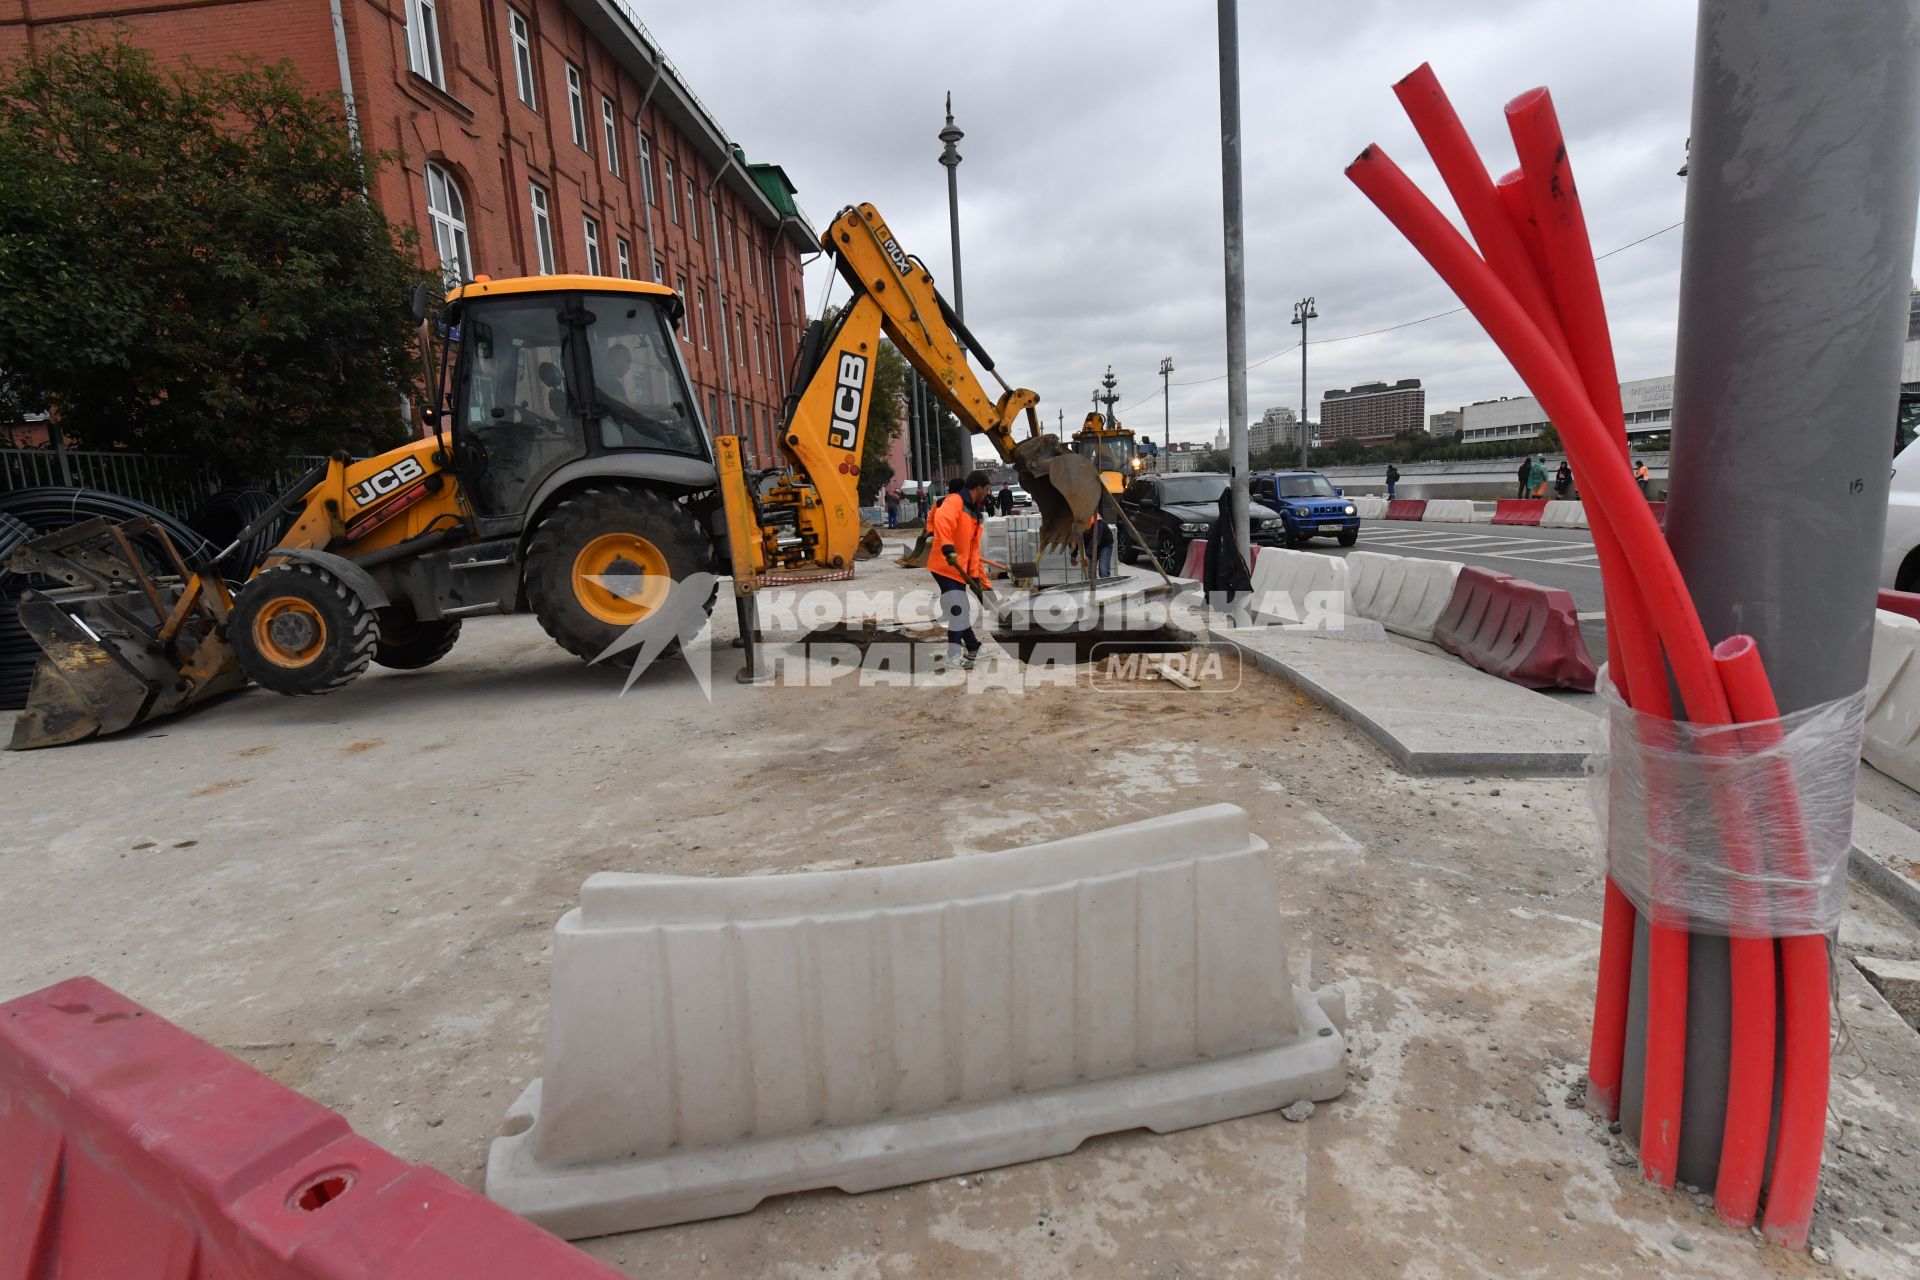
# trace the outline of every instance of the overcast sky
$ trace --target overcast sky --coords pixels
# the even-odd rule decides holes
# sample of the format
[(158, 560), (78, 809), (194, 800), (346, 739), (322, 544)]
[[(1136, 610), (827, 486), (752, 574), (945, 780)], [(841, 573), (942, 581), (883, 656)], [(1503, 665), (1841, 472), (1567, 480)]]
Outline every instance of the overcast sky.
[[(1173, 356), (1172, 439), (1209, 441), (1226, 416), (1216, 5), (1206, 1), (974, 0), (962, 8), (904, 0), (730, 0), (726, 3), (646, 7), (644, 17), (682, 73), (752, 160), (782, 163), (817, 228), (845, 205), (871, 200), (951, 295), (945, 172), (937, 163), (943, 94), (951, 89), (964, 159), (959, 171), (966, 318), (1009, 381), (1038, 391), (1050, 426), (1059, 409), (1074, 426), (1110, 362), (1128, 426), (1161, 437), (1160, 357)], [(1681, 0), (1343, 0), (1339, 4), (1243, 0), (1240, 9), (1250, 413), (1301, 402), (1294, 300), (1317, 297), (1306, 389), (1315, 419), (1322, 390), (1373, 380), (1422, 379), (1428, 412), (1525, 390), (1502, 357), (1464, 312), (1373, 337), (1333, 341), (1454, 308), (1453, 295), (1341, 172), (1366, 143), (1377, 142), (1453, 217), (1454, 210), (1390, 89), (1396, 79), (1429, 60), (1495, 176), (1514, 165), (1501, 105), (1540, 83), (1554, 91), (1596, 251), (1604, 253), (1679, 222), (1686, 184), (1676, 176), (1688, 131), (1694, 6)], [(1623, 379), (1672, 373), (1681, 233), (1669, 229), (1599, 265)], [(815, 271), (807, 303), (817, 313), (827, 276)]]

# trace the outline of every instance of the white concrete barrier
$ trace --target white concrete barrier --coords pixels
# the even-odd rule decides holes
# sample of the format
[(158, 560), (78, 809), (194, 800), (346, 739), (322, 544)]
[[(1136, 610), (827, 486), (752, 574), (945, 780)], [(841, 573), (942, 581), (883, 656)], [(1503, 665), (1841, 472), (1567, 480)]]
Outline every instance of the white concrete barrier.
[(1451, 598), (1461, 566), (1458, 562), (1392, 556), (1373, 552), (1354, 552), (1344, 558), (1350, 570), (1349, 593), (1352, 608), (1359, 616), (1383, 622), (1387, 629), (1412, 638), (1432, 642), (1436, 624)]
[(1549, 500), (1543, 510), (1540, 522), (1541, 527), (1582, 528), (1589, 527), (1583, 504), (1580, 500)]
[(1388, 504), (1386, 499), (1378, 496), (1361, 495), (1351, 497), (1358, 516), (1364, 519), (1384, 519)]
[(1300, 624), (1315, 629), (1331, 629), (1353, 610), (1348, 595), (1350, 571), (1344, 559), (1318, 553), (1274, 547), (1262, 547), (1251, 574), (1252, 598), (1251, 612), (1255, 622), (1269, 624)]
[(1875, 768), (1911, 788), (1920, 790), (1920, 621), (1882, 610), (1877, 612), (1868, 679), (1863, 759)]
[(487, 1195), (568, 1239), (746, 1211), (767, 1196), (823, 1186), (855, 1192), (1066, 1153), (1095, 1135), (1140, 1127), (1163, 1133), (1343, 1092), (1343, 1038), (1313, 994), (1292, 984), (1273, 861), (1240, 808), (1221, 804), (1032, 847), (879, 869), (720, 878), (594, 874), (556, 929), (544, 1073), (516, 1102), (488, 1155)]
[(1464, 499), (1429, 499), (1422, 518), (1424, 522), (1474, 523), (1480, 520), (1473, 501)]

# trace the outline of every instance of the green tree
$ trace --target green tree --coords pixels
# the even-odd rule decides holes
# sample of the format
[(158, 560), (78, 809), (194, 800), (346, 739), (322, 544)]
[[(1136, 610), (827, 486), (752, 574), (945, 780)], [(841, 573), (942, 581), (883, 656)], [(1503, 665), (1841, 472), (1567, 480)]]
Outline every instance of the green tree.
[(906, 360), (891, 342), (883, 338), (880, 343), (866, 427), (862, 442), (858, 489), (860, 504), (867, 506), (875, 505), (882, 490), (894, 477), (893, 468), (887, 460), (894, 442), (900, 434), (909, 370)]
[(148, 52), (130, 44), (75, 38), (47, 46), (0, 70), (0, 293), (1, 414), (48, 410), (69, 438), (86, 447), (128, 447), (189, 453), (236, 479), (260, 477), (289, 453), (379, 449), (405, 436), (401, 400), (415, 389), (408, 293), (424, 275), (410, 244), (365, 196), (366, 170), (346, 135), (338, 94), (309, 95), (290, 64), (162, 68)]

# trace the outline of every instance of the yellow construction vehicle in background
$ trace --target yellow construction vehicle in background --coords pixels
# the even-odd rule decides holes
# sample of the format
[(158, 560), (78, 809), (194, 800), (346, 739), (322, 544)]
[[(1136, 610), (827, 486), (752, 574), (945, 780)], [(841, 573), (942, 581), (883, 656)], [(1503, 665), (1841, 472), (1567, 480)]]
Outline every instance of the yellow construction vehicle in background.
[(1124, 427), (1114, 415), (1113, 407), (1119, 398), (1116, 392), (1117, 380), (1110, 364), (1092, 398), (1097, 405), (1106, 404), (1105, 414), (1097, 408), (1087, 414), (1080, 428), (1070, 440), (1074, 452), (1090, 460), (1097, 469), (1104, 489), (1117, 497), (1143, 465), (1131, 430)]
[[(591, 662), (662, 607), (675, 584), (731, 571), (745, 638), (752, 638), (752, 594), (768, 583), (850, 575), (861, 533), (856, 486), (882, 329), (954, 414), (1016, 467), (1062, 542), (1097, 510), (1102, 490), (1091, 465), (1038, 429), (1034, 392), (1008, 387), (990, 399), (967, 363), (969, 350), (990, 373), (994, 365), (869, 204), (840, 213), (820, 241), (856, 295), (831, 326), (816, 321), (806, 333), (773, 467), (750, 477), (738, 437), (709, 434), (675, 339), (685, 304), (664, 285), (585, 275), (471, 281), (433, 307), (424, 289), (414, 297), (430, 396), (421, 413), (429, 435), (365, 461), (335, 455), (305, 476), (208, 564), (186, 565), (161, 530), (94, 519), (25, 543), (8, 566), (64, 584), (22, 596), (19, 619), (43, 649), (27, 706), (14, 724), (13, 748), (46, 746), (111, 733), (252, 682), (282, 694), (323, 694), (350, 683), (370, 665), (425, 668), (453, 648), (464, 617), (529, 610), (560, 646)], [(291, 514), (291, 526), (246, 582), (230, 584), (220, 566), (237, 548)], [(1025, 415), (1030, 437), (1016, 442), (1012, 426)]]

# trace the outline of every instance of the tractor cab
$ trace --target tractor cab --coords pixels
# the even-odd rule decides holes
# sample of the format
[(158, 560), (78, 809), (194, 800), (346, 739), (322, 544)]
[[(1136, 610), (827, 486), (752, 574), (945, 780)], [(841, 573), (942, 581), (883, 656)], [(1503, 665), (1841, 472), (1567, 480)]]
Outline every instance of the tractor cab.
[(438, 378), (443, 390), (433, 425), (447, 432), (454, 466), (475, 516), (482, 524), (522, 522), (538, 496), (568, 469), (648, 470), (627, 462), (602, 462), (607, 455), (646, 455), (671, 474), (684, 470), (690, 479), (711, 477), (713, 453), (676, 344), (674, 328), (684, 309), (676, 294), (659, 284), (591, 276), (546, 276), (497, 281), (482, 278), (450, 292), (438, 326), (445, 339)]
[(1097, 412), (1089, 412), (1069, 443), (1074, 452), (1092, 460), (1100, 473), (1103, 485), (1109, 493), (1119, 494), (1141, 467), (1133, 431)]

